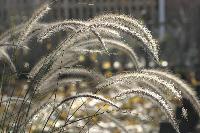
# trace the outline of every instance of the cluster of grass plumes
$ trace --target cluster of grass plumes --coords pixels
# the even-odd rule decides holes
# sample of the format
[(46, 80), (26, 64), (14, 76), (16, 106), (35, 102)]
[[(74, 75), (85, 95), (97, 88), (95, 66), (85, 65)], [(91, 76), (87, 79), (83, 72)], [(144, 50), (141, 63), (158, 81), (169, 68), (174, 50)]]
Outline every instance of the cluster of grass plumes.
[[(158, 53), (158, 45), (156, 41), (152, 36), (147, 28), (139, 21), (129, 16), (116, 14), (107, 14), (98, 16), (88, 21), (72, 20), (65, 20), (60, 22), (46, 23), (38, 22), (51, 8), (55, 1), (45, 3), (33, 16), (28, 22), (15, 28), (12, 33), (18, 35), (16, 40), (11, 39), (11, 31), (7, 32), (0, 37), (0, 59), (6, 62), (13, 72), (17, 73), (15, 67), (6, 49), (29, 49), (28, 41), (35, 36), (39, 42), (51, 37), (57, 32), (64, 31), (68, 33), (61, 43), (57, 44), (56, 49), (51, 52), (40, 60), (30, 72), (28, 76), (29, 87), (25, 90), (25, 94), (21, 97), (9, 96), (1, 96), (0, 102), (2, 110), (0, 115), (1, 131), (8, 132), (8, 131), (19, 132), (29, 132), (33, 130), (52, 132), (80, 132), (83, 130), (88, 131), (91, 126), (95, 127), (94, 132), (108, 131), (112, 132), (117, 129), (122, 132), (132, 132), (130, 125), (126, 124), (126, 120), (133, 119), (137, 119), (142, 126), (144, 120), (153, 123), (153, 119), (138, 112), (134, 113), (134, 108), (124, 108), (124, 105), (130, 98), (138, 96), (151, 101), (163, 111), (169, 121), (178, 133), (179, 131), (179, 124), (175, 116), (175, 106), (182, 106), (182, 98), (188, 99), (194, 107), (200, 116), (200, 107), (198, 99), (190, 86), (172, 74), (163, 70), (149, 69), (144, 69), (139, 66), (138, 55), (133, 49), (136, 47), (142, 47), (157, 64), (159, 62)], [(100, 72), (84, 67), (80, 67), (78, 60), (80, 54), (96, 53), (113, 56), (112, 49), (126, 53), (134, 65), (134, 69), (129, 72), (118, 74), (109, 78), (104, 77)], [(57, 94), (59, 87), (72, 83), (74, 84), (78, 82), (85, 82), (89, 85), (85, 88), (78, 88), (74, 90), (69, 90), (68, 96), (60, 97)], [(182, 109), (183, 117), (187, 117), (187, 111), (183, 106)], [(112, 125), (110, 126), (105, 126), (106, 123)], [(137, 41), (139, 43), (132, 43)], [(130, 40), (130, 38), (136, 41)]]

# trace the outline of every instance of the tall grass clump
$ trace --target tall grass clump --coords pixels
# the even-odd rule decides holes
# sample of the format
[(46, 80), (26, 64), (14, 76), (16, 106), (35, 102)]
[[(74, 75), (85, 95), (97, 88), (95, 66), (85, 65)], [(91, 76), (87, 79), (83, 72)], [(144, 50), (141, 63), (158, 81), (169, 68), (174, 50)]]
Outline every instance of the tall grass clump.
[[(143, 23), (129, 16), (118, 14), (106, 14), (97, 16), (87, 21), (73, 20), (65, 20), (56, 22), (46, 23), (40, 21), (48, 12), (56, 1), (50, 1), (41, 6), (27, 22), (17, 27), (2, 34), (0, 38), (0, 58), (11, 70), (14, 75), (18, 73), (12, 58), (8, 53), (8, 49), (15, 49), (13, 50), (25, 49), (31, 51), (30, 45), (35, 45), (30, 43), (31, 38), (36, 38), (39, 43), (44, 41), (61, 31), (65, 31), (67, 34), (55, 49), (40, 59), (27, 75), (27, 80), (28, 88), (22, 90), (22, 92), (17, 96), (12, 93), (9, 95), (1, 93), (0, 110), (0, 132), (83, 132), (81, 131), (90, 132), (135, 132), (134, 123), (138, 123), (142, 128), (145, 122), (158, 127), (159, 122), (163, 120), (168, 120), (177, 132), (179, 133), (179, 123), (175, 114), (177, 105), (183, 108), (182, 115), (187, 117), (187, 110), (182, 105), (183, 98), (188, 99), (194, 107), (197, 113), (200, 115), (200, 104), (195, 93), (189, 85), (171, 73), (161, 69), (155, 69), (141, 68), (139, 60), (140, 55), (135, 50), (141, 48), (148, 53), (154, 62), (159, 66), (159, 47), (157, 42), (152, 36), (149, 30), (145, 27)], [(94, 68), (80, 65), (79, 59), (80, 55), (95, 54), (111, 56), (119, 56), (118, 51), (124, 52), (134, 65), (133, 69), (110, 77), (106, 77), (99, 71)], [(136, 98), (144, 99), (145, 103), (156, 106), (161, 112), (162, 119), (157, 119), (149, 115), (137, 109), (138, 103), (133, 102)], [(77, 87), (68, 88), (65, 96), (59, 94), (62, 87), (68, 85)], [(85, 88), (77, 85), (83, 83), (88, 84)], [(16, 39), (11, 39), (12, 34), (17, 35)], [(113, 49), (118, 52), (113, 53)], [(1, 84), (1, 92), (3, 86)], [(145, 128), (141, 132), (145, 132)]]

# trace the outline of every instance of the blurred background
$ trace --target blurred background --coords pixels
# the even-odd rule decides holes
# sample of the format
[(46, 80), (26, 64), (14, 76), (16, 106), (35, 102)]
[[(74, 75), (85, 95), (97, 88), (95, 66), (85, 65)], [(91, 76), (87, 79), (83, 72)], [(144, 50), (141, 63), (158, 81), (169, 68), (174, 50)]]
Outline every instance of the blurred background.
[[(152, 31), (152, 35), (159, 41), (160, 47), (160, 60), (162, 67), (169, 69), (191, 84), (200, 96), (200, 19), (200, 0), (59, 0), (50, 12), (42, 21), (47, 22), (52, 22), (67, 19), (76, 19), (87, 20), (99, 14), (108, 13), (119, 13), (133, 16), (141, 21)], [(15, 26), (28, 20), (31, 16), (34, 10), (40, 6), (45, 0), (0, 0), (0, 34), (9, 29), (15, 27)], [(54, 40), (45, 40), (44, 45), (38, 45), (37, 47), (33, 47), (33, 52), (27, 54), (24, 50), (14, 55), (28, 55), (26, 56), (17, 56), (13, 59), (16, 63), (18, 71), (21, 73), (19, 78), (24, 79), (26, 75), (34, 65), (41, 57), (55, 48), (55, 42), (64, 34), (60, 33)], [(86, 56), (80, 56), (80, 62), (87, 65), (95, 65), (95, 61), (97, 57), (100, 61), (100, 65), (96, 66), (108, 77), (112, 76), (112, 73), (131, 69), (133, 66), (123, 53), (118, 59), (111, 56), (100, 58), (94, 54)], [(144, 59), (142, 58), (139, 60), (143, 63), (141, 65), (145, 67), (154, 67), (155, 65), (152, 61), (148, 59), (147, 55), (144, 55)], [(166, 123), (161, 123), (161, 127), (163, 127), (160, 132), (172, 132)], [(183, 130), (188, 133), (190, 128), (184, 125), (183, 128), (186, 127), (188, 128)], [(195, 115), (191, 122), (196, 122)], [(20, 82), (24, 81), (20, 79), (19, 85), (20, 87)]]
[[(121, 13), (133, 16), (138, 19), (144, 22), (147, 26), (152, 32), (153, 36), (159, 40), (160, 48), (160, 57), (161, 61), (167, 61), (163, 63), (171, 69), (180, 73), (188, 73), (183, 78), (187, 78), (192, 75), (198, 77), (200, 70), (199, 65), (200, 67), (200, 46), (198, 43), (200, 40), (199, 33), (200, 35), (200, 1), (198, 0), (58, 0), (57, 4), (53, 8), (53, 10), (43, 19), (46, 21), (55, 21), (66, 19), (81, 19), (86, 20), (96, 15), (104, 13)], [(21, 23), (26, 21), (32, 14), (34, 10), (40, 6), (45, 0), (0, 0), (0, 33)]]

